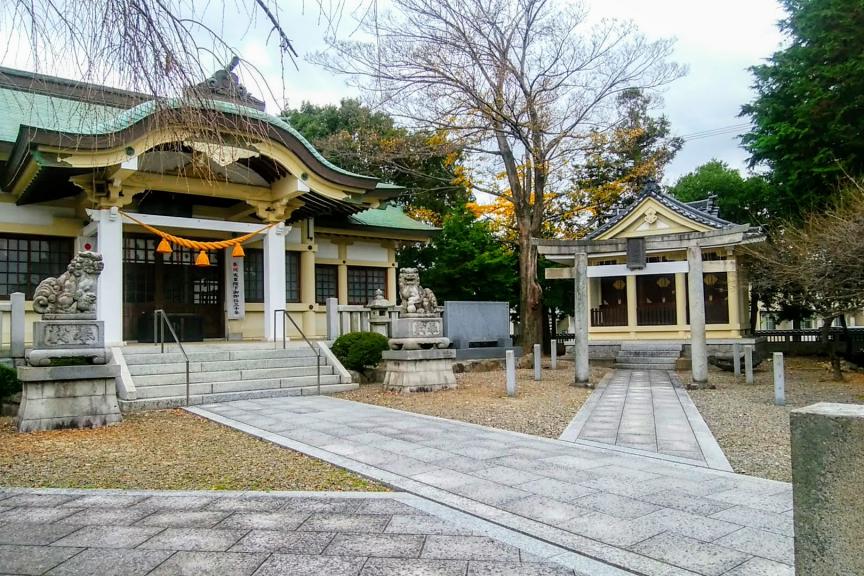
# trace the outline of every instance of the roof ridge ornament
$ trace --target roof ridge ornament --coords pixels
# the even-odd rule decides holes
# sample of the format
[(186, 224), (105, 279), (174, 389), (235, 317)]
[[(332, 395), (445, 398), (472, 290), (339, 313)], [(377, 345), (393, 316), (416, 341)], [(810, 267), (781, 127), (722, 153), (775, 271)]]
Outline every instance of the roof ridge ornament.
[(244, 85), (240, 82), (239, 77), (233, 70), (240, 64), (240, 58), (234, 54), (229, 63), (222, 68), (217, 70), (206, 80), (192, 87), (186, 91), (202, 96), (209, 97), (221, 100), (237, 102), (261, 111), (265, 109), (264, 101), (252, 96)]

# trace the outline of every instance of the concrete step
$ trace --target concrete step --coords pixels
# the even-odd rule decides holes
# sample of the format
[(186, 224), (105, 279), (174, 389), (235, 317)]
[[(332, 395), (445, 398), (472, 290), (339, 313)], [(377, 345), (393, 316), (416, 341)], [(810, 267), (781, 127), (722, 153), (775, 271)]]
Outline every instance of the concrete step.
[[(187, 351), (190, 362), (213, 362), (241, 360), (258, 360), (315, 357), (314, 352), (308, 348), (295, 348), (283, 349), (241, 350)], [(124, 351), (124, 357), (128, 366), (144, 364), (159, 364), (185, 362), (184, 355), (173, 346), (170, 352), (166, 350), (165, 354), (147, 353), (128, 353)]]
[[(275, 388), (218, 393), (197, 393), (190, 396), (190, 405), (196, 405), (250, 399), (305, 395), (315, 395), (318, 391), (317, 386), (301, 386), (303, 387)], [(119, 400), (121, 410), (125, 413), (139, 411), (181, 407), (186, 405), (185, 388), (182, 396), (172, 396), (141, 398), (137, 400)], [(358, 389), (359, 384), (324, 384), (322, 379), (321, 394), (330, 394)]]
[[(257, 360), (230, 360), (210, 362), (190, 362), (190, 373), (197, 372), (214, 372), (236, 370), (269, 369), (309, 367), (315, 367), (317, 362), (316, 357), (311, 355), (306, 357), (261, 359)], [(185, 373), (185, 362), (170, 362), (159, 364), (127, 364), (132, 377), (161, 374)], [(322, 357), (322, 366), (326, 365), (326, 360)]]
[[(204, 371), (190, 372), (189, 377), (191, 383), (198, 383), (219, 382), (237, 380), (255, 380), (289, 378), (305, 376), (315, 376), (318, 368), (314, 365), (309, 366), (258, 369), (217, 371)], [(185, 368), (184, 371), (149, 375), (135, 375), (133, 379), (136, 387), (186, 383)], [(321, 370), (322, 375), (333, 375), (333, 367), (322, 363)]]
[(678, 357), (644, 357), (619, 355), (615, 358), (617, 363), (634, 364), (643, 364), (647, 365), (662, 364), (673, 364), (677, 361)]
[[(316, 377), (312, 376), (248, 380), (233, 380), (190, 383), (190, 395), (202, 395), (272, 389), (289, 389), (294, 388), (317, 387)], [(185, 379), (181, 383), (137, 386), (137, 399), (164, 398), (181, 398), (185, 400), (186, 390)], [(341, 384), (340, 376), (331, 374), (327, 375), (322, 373), (321, 380), (321, 386)]]
[(683, 350), (683, 345), (678, 343), (658, 342), (649, 342), (623, 342), (620, 349), (624, 351), (676, 351), (679, 353)]
[(681, 353), (680, 351), (664, 350), (623, 350), (623, 349), (618, 352), (618, 356), (622, 355), (630, 357), (642, 357), (646, 358), (659, 357), (667, 357), (676, 358), (680, 357)]
[(648, 365), (639, 363), (635, 364), (631, 363), (620, 363), (616, 362), (614, 367), (619, 369), (642, 370), (675, 370), (676, 366), (676, 363), (662, 364), (654, 364)]

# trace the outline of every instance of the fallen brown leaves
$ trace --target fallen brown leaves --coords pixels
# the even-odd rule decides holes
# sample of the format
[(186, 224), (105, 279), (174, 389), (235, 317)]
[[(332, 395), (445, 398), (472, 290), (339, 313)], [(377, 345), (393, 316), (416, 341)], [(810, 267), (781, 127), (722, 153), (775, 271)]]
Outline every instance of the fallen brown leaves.
[[(819, 402), (864, 403), (864, 376), (860, 373), (847, 373), (845, 382), (832, 382), (827, 362), (811, 358), (789, 357), (784, 360), (786, 373), (786, 407), (774, 406), (773, 374), (770, 360), (764, 362), (754, 371), (755, 385), (746, 385), (743, 377), (736, 378), (732, 373), (712, 369), (709, 380), (716, 386), (716, 390), (690, 390), (690, 395), (736, 472), (783, 481), (791, 481), (791, 468), (789, 414), (790, 410)], [(680, 373), (682, 380), (687, 382), (690, 374)]]
[(15, 431), (11, 418), (0, 418), (0, 485), (37, 487), (151, 489), (184, 490), (385, 490), (381, 486), (329, 464), (277, 446), (180, 410), (165, 410), (128, 415), (120, 425), (96, 429), (68, 430), (20, 434)]
[[(518, 396), (511, 398), (506, 396), (504, 370), (457, 374), (457, 389), (426, 393), (402, 394), (383, 391), (380, 384), (363, 385), (359, 390), (338, 394), (341, 398), (423, 414), (446, 418), (552, 438), (558, 438), (590, 394), (590, 389), (572, 386), (574, 371), (572, 363), (560, 362), (558, 370), (543, 369), (543, 381), (533, 381), (533, 369), (517, 369)], [(608, 369), (593, 368), (592, 381), (597, 382)]]

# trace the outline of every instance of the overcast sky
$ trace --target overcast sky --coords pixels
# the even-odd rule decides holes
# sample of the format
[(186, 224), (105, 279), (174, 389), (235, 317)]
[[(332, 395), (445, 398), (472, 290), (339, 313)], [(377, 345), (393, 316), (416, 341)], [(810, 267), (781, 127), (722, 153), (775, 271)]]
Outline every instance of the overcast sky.
[[(746, 120), (737, 116), (742, 105), (752, 99), (750, 66), (761, 62), (779, 47), (782, 39), (776, 25), (783, 12), (774, 0), (584, 0), (592, 17), (610, 17), (633, 20), (649, 38), (672, 37), (677, 38), (674, 60), (688, 66), (688, 75), (665, 88), (663, 108), (676, 135), (685, 136), (742, 125)], [(243, 72), (251, 91), (264, 97), (271, 112), (276, 112), (284, 97), (289, 105), (296, 106), (306, 99), (317, 104), (337, 103), (341, 98), (355, 94), (344, 81), (305, 61), (303, 55), (326, 48), (322, 39), (325, 33), (316, 2), (309, 0), (282, 0), (283, 23), (301, 55), (297, 62), (298, 70), (289, 65), (285, 67), (284, 83), (278, 53), (271, 38), (267, 46), (267, 27), (260, 22), (247, 25), (246, 15), (229, 14), (223, 19), (207, 14), (207, 20), (239, 49), (243, 57), (258, 68), (275, 94), (262, 94), (264, 88), (255, 86), (248, 73)], [(712, 158), (718, 158), (737, 168), (745, 168), (746, 157), (735, 136), (745, 130), (738, 128), (734, 133), (690, 139), (667, 170), (665, 182), (671, 184), (679, 177)], [(3, 65), (30, 69), (31, 65), (25, 49), (13, 50), (0, 55)], [(350, 6), (344, 10), (339, 30), (343, 36), (352, 30)]]

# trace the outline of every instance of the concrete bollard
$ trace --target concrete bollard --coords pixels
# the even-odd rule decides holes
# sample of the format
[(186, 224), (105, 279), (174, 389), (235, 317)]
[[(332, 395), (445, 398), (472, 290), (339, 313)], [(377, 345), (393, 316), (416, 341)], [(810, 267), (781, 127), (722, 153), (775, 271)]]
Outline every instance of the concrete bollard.
[(23, 358), (25, 354), (25, 293), (15, 292), (10, 295), (10, 355), (14, 358)]
[(533, 350), (534, 370), (534, 380), (539, 382), (542, 378), (542, 350), (540, 344), (534, 344)]
[(794, 510), (795, 555), (795, 574), (810, 576), (864, 575), (864, 547), (861, 540), (864, 535), (864, 500), (861, 496), (861, 489), (864, 484), (864, 405), (827, 403), (820, 403), (792, 411), (790, 415), (792, 475)]
[(550, 353), (551, 360), (550, 362), (551, 370), (557, 370), (557, 362), (558, 358), (557, 353), (557, 341), (553, 340), (551, 344)]
[(514, 350), (508, 350), (505, 352), (506, 364), (506, 387), (507, 395), (512, 397), (516, 395), (517, 391), (516, 372)]
[(754, 384), (753, 365), (753, 346), (747, 344), (744, 349), (745, 363), (745, 376), (747, 384)]
[(741, 376), (741, 361), (740, 356), (741, 354), (740, 343), (736, 342), (732, 344), (733, 366), (733, 371), (735, 376)]
[(775, 398), (774, 403), (778, 406), (785, 406), (785, 384), (784, 361), (782, 352), (775, 352), (773, 355), (773, 366), (774, 388)]

